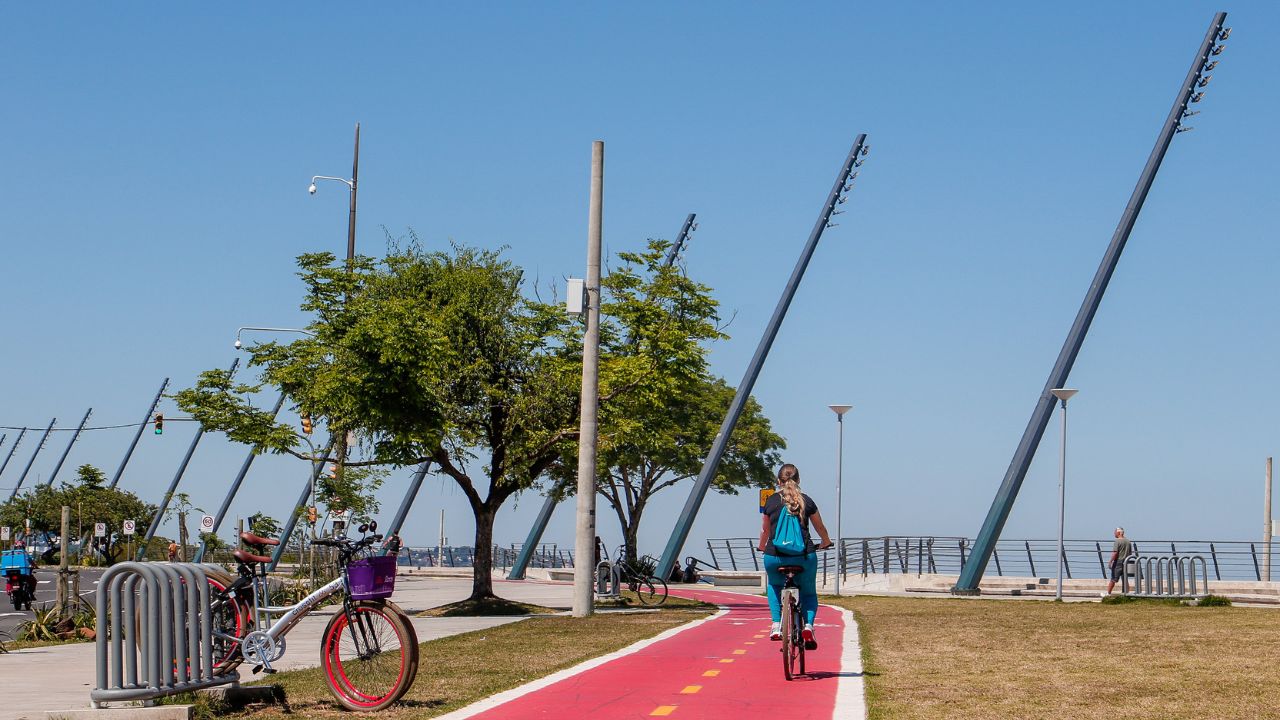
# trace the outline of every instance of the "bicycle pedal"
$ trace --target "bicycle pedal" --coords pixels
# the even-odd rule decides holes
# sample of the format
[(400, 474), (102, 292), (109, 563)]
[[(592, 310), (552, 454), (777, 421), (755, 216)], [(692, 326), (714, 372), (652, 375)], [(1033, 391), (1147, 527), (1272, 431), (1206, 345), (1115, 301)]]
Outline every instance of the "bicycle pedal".
[(264, 669), (262, 665), (257, 665), (253, 667), (252, 672), (253, 674), (257, 674), (261, 672)]
[(274, 674), (278, 672), (276, 669), (270, 668), (264, 668), (264, 672), (267, 674)]

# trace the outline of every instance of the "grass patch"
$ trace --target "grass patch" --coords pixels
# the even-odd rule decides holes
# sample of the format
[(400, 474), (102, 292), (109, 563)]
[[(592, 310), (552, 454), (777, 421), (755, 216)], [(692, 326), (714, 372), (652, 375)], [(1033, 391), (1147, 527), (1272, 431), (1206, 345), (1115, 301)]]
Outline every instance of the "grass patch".
[(13, 651), (34, 648), (39, 648), (87, 642), (92, 642), (94, 641), (81, 638), (73, 638), (69, 639), (41, 640), (4, 640), (0, 641), (4, 651)]
[[(588, 618), (541, 617), (423, 643), (416, 682), (399, 704), (377, 714), (379, 718), (404, 719), (433, 717), (652, 636), (670, 628), (704, 617), (713, 606), (678, 605), (652, 613), (601, 613)], [(278, 673), (264, 681), (284, 685), (293, 714), (287, 715), (277, 708), (266, 708), (239, 713), (238, 717), (252, 717), (256, 720), (323, 717), (348, 718), (356, 716), (341, 709), (329, 693), (321, 668)]]
[(1280, 668), (1271, 649), (1280, 646), (1280, 615), (1269, 609), (1173, 606), (1146, 602), (1113, 604), (954, 599), (926, 599), (866, 596), (823, 600), (852, 609), (859, 621), (871, 719), (876, 720), (1057, 717), (1090, 720), (1125, 718), (1273, 718), (1280, 703)]
[(418, 613), (419, 617), (466, 617), (489, 616), (519, 616), (537, 614), (554, 614), (561, 611), (556, 609), (499, 598), (488, 598), (478, 601), (469, 599), (432, 608)]

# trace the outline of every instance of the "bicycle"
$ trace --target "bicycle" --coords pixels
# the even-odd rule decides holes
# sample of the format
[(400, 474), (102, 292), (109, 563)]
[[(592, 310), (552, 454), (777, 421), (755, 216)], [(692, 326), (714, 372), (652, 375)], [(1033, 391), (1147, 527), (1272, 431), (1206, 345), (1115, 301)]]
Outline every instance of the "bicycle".
[(366, 557), (383, 536), (376, 534), (377, 522), (359, 526), (360, 540), (341, 537), (314, 540), (313, 544), (337, 549), (340, 576), (290, 606), (269, 606), (266, 546), (278, 545), (280, 541), (246, 532), (239, 537), (257, 553), (235, 550), (238, 578), (210, 573), (215, 646), (218, 656), (216, 671), (225, 672), (246, 660), (255, 664), (254, 672), (276, 673), (271, 665), (286, 653), (285, 635), (304, 617), (333, 595), (342, 593), (342, 610), (332, 617), (321, 636), (321, 662), (329, 689), (339, 703), (350, 710), (371, 711), (384, 709), (401, 698), (409, 690), (417, 674), (419, 651), (416, 633), (407, 615), (390, 600), (395, 578), (394, 558)]
[(626, 545), (617, 548), (618, 562), (611, 562), (606, 555), (597, 566), (598, 586), (611, 585), (614, 595), (625, 584), (626, 588), (637, 596), (641, 604), (648, 606), (661, 606), (668, 598), (668, 588), (666, 582), (652, 573), (657, 561), (647, 557), (633, 563), (625, 560)]
[[(785, 680), (791, 681), (796, 675), (806, 675), (805, 662), (805, 646), (802, 634), (803, 630), (803, 610), (800, 605), (799, 590), (793, 579), (805, 569), (798, 565), (786, 565), (778, 567), (778, 572), (785, 576), (786, 580), (780, 596), (782, 615), (782, 654)], [(798, 673), (795, 671), (798, 664)]]

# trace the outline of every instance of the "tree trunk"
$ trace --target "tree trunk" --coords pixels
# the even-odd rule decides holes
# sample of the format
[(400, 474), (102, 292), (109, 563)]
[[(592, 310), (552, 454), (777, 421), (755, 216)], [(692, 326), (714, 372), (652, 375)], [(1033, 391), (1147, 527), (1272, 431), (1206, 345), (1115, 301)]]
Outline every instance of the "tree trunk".
[(643, 506), (636, 506), (632, 511), (624, 527), (624, 539), (626, 546), (626, 556), (625, 560), (630, 564), (634, 564), (638, 558), (637, 541), (640, 522)]
[(179, 512), (179, 531), (178, 554), (178, 558), (180, 562), (186, 562), (186, 548), (188, 539), (188, 535), (186, 525), (186, 512)]
[(476, 601), (495, 597), (492, 583), (493, 539), (493, 526), (497, 512), (486, 504), (473, 508), (476, 525), (474, 548), (473, 577), (473, 589), (470, 599)]

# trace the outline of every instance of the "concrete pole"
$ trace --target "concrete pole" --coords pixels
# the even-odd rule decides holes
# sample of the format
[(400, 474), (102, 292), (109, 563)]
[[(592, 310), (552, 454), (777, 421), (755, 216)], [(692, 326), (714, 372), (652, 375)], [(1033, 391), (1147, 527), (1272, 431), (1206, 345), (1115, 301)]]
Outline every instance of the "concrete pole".
[[(588, 305), (586, 330), (583, 349), (583, 372), (581, 385), (578, 481), (575, 550), (574, 595), (572, 613), (574, 617), (587, 617), (593, 613), (593, 581), (594, 569), (588, 559), (593, 557), (595, 546), (595, 517), (598, 385), (599, 360), (600, 284), (602, 233), (604, 143), (595, 140), (592, 146), (586, 288)], [(665, 577), (666, 568), (658, 568), (659, 576)]]
[(64, 505), (61, 509), (60, 538), (60, 554), (59, 570), (56, 591), (56, 606), (61, 617), (65, 618), (71, 616), (68, 600), (69, 551), (70, 525), (70, 507)]
[(1267, 582), (1271, 581), (1271, 564), (1273, 531), (1272, 514), (1272, 469), (1273, 465), (1272, 458), (1268, 457), (1266, 463), (1266, 471), (1264, 501), (1264, 553), (1263, 580)]
[(1065, 555), (1064, 542), (1065, 500), (1065, 480), (1067, 429), (1067, 401), (1064, 397), (1061, 401), (1061, 436), (1059, 492), (1059, 509), (1057, 583), (1055, 597), (1057, 601), (1063, 601), (1063, 567)]
[(841, 594), (841, 576), (844, 568), (842, 552), (843, 552), (842, 537), (842, 500), (843, 440), (843, 413), (837, 413), (838, 427), (837, 478), (836, 491), (836, 549), (837, 565), (834, 578), (834, 591), (837, 596)]
[(446, 541), (445, 530), (445, 510), (442, 508), (440, 512), (439, 533), (439, 537), (437, 549), (436, 566), (442, 568), (443, 549)]

